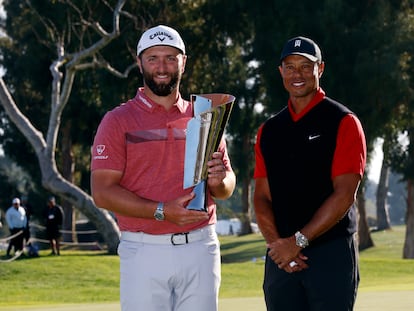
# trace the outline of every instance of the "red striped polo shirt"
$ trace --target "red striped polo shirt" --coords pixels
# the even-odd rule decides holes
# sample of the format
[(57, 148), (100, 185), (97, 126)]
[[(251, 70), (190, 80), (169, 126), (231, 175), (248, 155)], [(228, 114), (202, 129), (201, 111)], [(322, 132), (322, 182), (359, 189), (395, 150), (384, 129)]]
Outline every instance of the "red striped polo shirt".
[[(110, 169), (123, 172), (121, 186), (143, 198), (159, 202), (167, 202), (192, 191), (190, 189), (183, 189), (183, 184), (186, 128), (188, 120), (193, 116), (192, 108), (189, 102), (179, 97), (173, 107), (168, 111), (147, 97), (141, 87), (134, 98), (122, 104), (106, 114), (99, 125), (92, 149), (92, 155), (91, 170)], [(181, 226), (165, 221), (162, 226), (155, 220), (116, 215), (120, 229), (124, 231), (141, 232), (153, 234), (175, 233), (193, 230), (216, 222), (216, 214), (215, 203), (209, 193), (208, 198), (208, 212), (210, 216), (208, 221)], [(224, 165), (230, 166), (224, 139), (219, 148), (224, 154)]]

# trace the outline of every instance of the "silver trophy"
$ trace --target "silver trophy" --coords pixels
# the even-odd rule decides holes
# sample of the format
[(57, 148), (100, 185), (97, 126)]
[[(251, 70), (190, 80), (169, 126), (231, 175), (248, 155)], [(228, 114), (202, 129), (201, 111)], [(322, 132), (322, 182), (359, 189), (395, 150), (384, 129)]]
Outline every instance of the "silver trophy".
[(184, 189), (194, 187), (195, 198), (189, 202), (187, 209), (205, 211), (207, 211), (206, 193), (207, 189), (207, 163), (211, 158), (213, 153), (217, 151), (230, 115), (235, 99), (234, 95), (224, 94), (201, 94), (199, 95), (191, 95), (191, 102), (193, 103), (194, 117), (189, 121), (187, 125), (184, 170), (184, 180), (183, 185)]

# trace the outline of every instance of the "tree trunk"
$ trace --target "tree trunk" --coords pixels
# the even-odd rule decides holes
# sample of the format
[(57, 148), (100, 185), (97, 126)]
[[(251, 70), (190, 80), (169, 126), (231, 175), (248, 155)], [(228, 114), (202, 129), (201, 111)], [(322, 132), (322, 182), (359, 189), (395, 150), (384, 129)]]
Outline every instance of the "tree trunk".
[(87, 194), (82, 190), (74, 185), (68, 182), (55, 171), (51, 171), (45, 174), (45, 171), (50, 169), (49, 163), (45, 163), (41, 158), (39, 161), (42, 168), (42, 185), (51, 192), (67, 200), (71, 205), (76, 206), (78, 210), (90, 220), (96, 227), (98, 231), (102, 236), (106, 244), (108, 253), (116, 255), (119, 242), (120, 231), (118, 226), (112, 216), (107, 210), (96, 207), (91, 196)]
[(246, 178), (243, 182), (242, 189), (242, 214), (240, 218), (241, 218), (241, 230), (240, 234), (243, 235), (249, 234), (253, 232), (251, 226), (250, 204), (251, 200), (251, 189), (250, 182), (251, 181)]
[(405, 240), (403, 250), (403, 259), (414, 259), (414, 181), (410, 179), (407, 183), (407, 200), (406, 223), (406, 229)]
[[(24, 115), (14, 101), (2, 77), (0, 77), (0, 103), (10, 119), (33, 147), (39, 163), (42, 179), (42, 185), (48, 190), (66, 200), (72, 205), (77, 207), (90, 221), (94, 223), (97, 229), (103, 237), (107, 245), (109, 253), (116, 254), (120, 234), (118, 226), (108, 211), (96, 207), (91, 196), (75, 185), (64, 178), (57, 168), (55, 156), (56, 145), (62, 113), (68, 102), (77, 70), (84, 70), (88, 68), (96, 67), (97, 63), (92, 64), (89, 60), (97, 55), (106, 46), (120, 35), (119, 19), (126, 0), (118, 0), (113, 9), (112, 26), (112, 31), (99, 31), (100, 38), (87, 47), (75, 48), (76, 53), (69, 53), (64, 45), (64, 41), (56, 39), (56, 58), (49, 67), (52, 76), (51, 91), (51, 108), (46, 136), (32, 124), (28, 116)], [(91, 22), (95, 27), (101, 27), (99, 23)], [(55, 30), (45, 25), (53, 34)], [(108, 68), (107, 64), (101, 63), (103, 67)], [(126, 75), (132, 69), (127, 68)], [(116, 70), (110, 70), (114, 75)]]
[[(241, 235), (244, 235), (252, 233), (251, 222), (251, 212), (250, 214), (252, 204), (251, 199), (251, 178), (248, 169), (240, 174), (241, 179), (242, 183), (242, 205), (241, 226)], [(249, 135), (244, 135), (242, 139), (242, 154), (248, 155), (252, 149), (251, 141)]]
[(358, 230), (359, 246), (359, 250), (363, 250), (374, 246), (374, 243), (371, 237), (371, 236), (366, 216), (365, 201), (365, 196), (363, 184), (359, 187), (358, 192), (357, 199), (358, 221)]
[(376, 199), (377, 223), (377, 230), (383, 230), (390, 229), (391, 227), (388, 207), (387, 200), (390, 170), (389, 166), (387, 165), (387, 161), (386, 159), (387, 155), (384, 151), (384, 158), (382, 163), (379, 182), (377, 190)]
[[(42, 133), (35, 128), (26, 116), (21, 113), (14, 101), (3, 80), (0, 76), (0, 102), (3, 107), (10, 118), (32, 145), (36, 153), (40, 168), (42, 179), (42, 185), (52, 193), (66, 199), (95, 224), (107, 244), (108, 252), (112, 254), (116, 254), (119, 241), (120, 232), (116, 223), (107, 210), (97, 208), (94, 203), (92, 197), (75, 185), (64, 179), (57, 169), (54, 154), (55, 146), (54, 142), (47, 144), (43, 137)], [(59, 125), (55, 124), (53, 130), (57, 130)]]
[[(74, 183), (74, 177), (75, 166), (73, 158), (71, 132), (72, 124), (71, 119), (64, 124), (62, 128), (61, 148), (62, 152), (62, 175), (65, 179), (71, 183)], [(74, 210), (72, 204), (68, 201), (64, 199), (61, 204), (64, 212), (63, 230), (65, 231), (62, 235), (63, 241), (68, 242), (77, 242), (76, 233), (74, 227), (74, 222), (76, 222), (74, 215)]]

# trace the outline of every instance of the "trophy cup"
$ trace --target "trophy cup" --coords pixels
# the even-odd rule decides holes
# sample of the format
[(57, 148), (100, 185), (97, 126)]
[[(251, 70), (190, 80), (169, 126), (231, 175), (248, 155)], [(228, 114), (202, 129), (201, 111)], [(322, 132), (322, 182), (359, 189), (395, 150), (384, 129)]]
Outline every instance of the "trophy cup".
[(207, 189), (207, 163), (211, 158), (213, 153), (217, 151), (230, 115), (235, 100), (234, 96), (227, 94), (202, 94), (198, 95), (191, 95), (191, 101), (193, 104), (194, 116), (187, 124), (185, 153), (183, 189), (194, 187), (195, 198), (189, 202), (187, 209), (203, 211), (207, 211), (206, 193)]

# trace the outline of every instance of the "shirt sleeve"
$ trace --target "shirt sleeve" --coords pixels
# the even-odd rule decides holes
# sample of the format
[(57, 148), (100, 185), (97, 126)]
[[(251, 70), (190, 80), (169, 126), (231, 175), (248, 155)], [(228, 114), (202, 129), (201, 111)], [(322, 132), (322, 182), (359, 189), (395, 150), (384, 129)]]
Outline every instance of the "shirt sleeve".
[(361, 124), (358, 118), (354, 114), (349, 114), (343, 118), (340, 124), (337, 139), (337, 143), (334, 156), (331, 175), (332, 179), (340, 175), (352, 173), (358, 174), (362, 176), (364, 172), (366, 163), (366, 142), (364, 132)]
[(256, 142), (254, 147), (255, 153), (255, 163), (254, 178), (265, 178), (267, 177), (267, 173), (263, 156), (261, 150), (260, 146), (260, 142), (263, 126), (262, 124), (259, 129), (256, 138)]
[(97, 130), (91, 152), (92, 153), (91, 166), (91, 170), (100, 169), (110, 169), (119, 171), (123, 171), (126, 163), (126, 145), (125, 132), (121, 124), (117, 120), (117, 119), (113, 113), (109, 112), (103, 118)]

